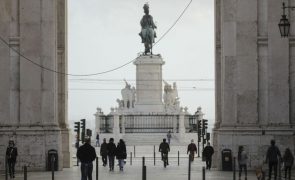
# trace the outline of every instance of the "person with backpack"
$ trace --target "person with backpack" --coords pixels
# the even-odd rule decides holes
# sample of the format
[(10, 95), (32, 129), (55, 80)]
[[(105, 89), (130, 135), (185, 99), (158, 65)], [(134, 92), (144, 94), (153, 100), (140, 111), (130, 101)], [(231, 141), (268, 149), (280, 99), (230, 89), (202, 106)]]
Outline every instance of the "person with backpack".
[(10, 139), (9, 144), (6, 151), (6, 157), (9, 171), (10, 177), (11, 178), (15, 178), (15, 169), (16, 159), (18, 155), (17, 148), (16, 149), (15, 144), (13, 140), (11, 140)]
[(247, 161), (248, 157), (246, 151), (245, 151), (243, 146), (239, 146), (238, 157), (239, 173), (239, 180), (241, 180), (242, 171), (244, 168), (245, 176), (245, 180), (247, 180)]
[(277, 169), (279, 160), (281, 160), (281, 154), (279, 149), (275, 144), (275, 140), (271, 140), (271, 145), (268, 149), (266, 157), (266, 162), (268, 162), (269, 168), (269, 180), (271, 180), (272, 168), (274, 171), (274, 179), (276, 180), (277, 178)]
[(286, 148), (283, 158), (285, 173), (285, 179), (287, 179), (287, 175), (287, 173), (289, 177), (288, 178), (290, 180), (291, 178), (291, 171), (293, 164), (294, 160), (294, 156), (292, 154), (291, 150), (288, 148)]
[(116, 158), (118, 159), (119, 163), (120, 171), (123, 171), (123, 168), (125, 164), (124, 158), (125, 160), (127, 157), (126, 146), (124, 141), (122, 140), (124, 139), (120, 139), (116, 149)]

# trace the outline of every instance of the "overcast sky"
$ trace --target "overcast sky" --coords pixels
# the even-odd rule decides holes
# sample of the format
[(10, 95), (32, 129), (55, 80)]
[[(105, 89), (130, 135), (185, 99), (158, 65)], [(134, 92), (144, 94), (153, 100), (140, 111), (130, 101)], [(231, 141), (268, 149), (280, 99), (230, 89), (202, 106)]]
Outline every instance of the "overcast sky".
[[(140, 26), (139, 22), (143, 15), (143, 8), (144, 3), (149, 2), (150, 8), (150, 13), (153, 17), (158, 27), (156, 31), (159, 39), (164, 33), (174, 22), (189, 2), (189, 0), (85, 0), (70, 0), (68, 3), (68, 47), (69, 73), (78, 74), (84, 74), (100, 72), (115, 68), (137, 57), (138, 53), (143, 51), (144, 47), (138, 34), (140, 31)], [(189, 112), (194, 113), (198, 106), (202, 106), (206, 118), (213, 124), (215, 107), (214, 106), (214, 9), (213, 0), (193, 0), (191, 5), (178, 23), (165, 38), (164, 38), (153, 48), (154, 54), (161, 54), (166, 63), (163, 67), (163, 79), (170, 83), (177, 82), (179, 98), (181, 106), (189, 108)], [(135, 67), (132, 63), (116, 71), (101, 75), (89, 77), (69, 77), (69, 118), (70, 122), (85, 118), (89, 122), (94, 120), (94, 115), (97, 107), (101, 107), (106, 115), (109, 113), (111, 107), (117, 106), (116, 99), (121, 97), (120, 89), (124, 88), (125, 84), (123, 80), (124, 78), (133, 86), (135, 86)], [(111, 79), (114, 81), (101, 81), (106, 79)], [(84, 80), (90, 78), (96, 81)], [(205, 81), (198, 81), (202, 79)]]

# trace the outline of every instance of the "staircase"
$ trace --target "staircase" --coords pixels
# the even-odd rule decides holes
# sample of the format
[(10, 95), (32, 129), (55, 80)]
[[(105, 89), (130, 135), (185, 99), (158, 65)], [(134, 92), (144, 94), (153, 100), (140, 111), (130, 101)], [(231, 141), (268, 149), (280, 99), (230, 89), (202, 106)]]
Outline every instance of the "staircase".
[[(127, 134), (123, 135), (123, 138), (126, 143), (126, 144), (131, 145), (159, 145), (163, 140), (163, 138), (167, 138), (165, 133), (151, 133), (147, 134), (143, 133), (129, 133), (131, 134)], [(182, 145), (184, 144), (179, 141), (177, 136), (172, 134), (171, 142), (170, 145)], [(167, 140), (166, 141), (167, 143)]]

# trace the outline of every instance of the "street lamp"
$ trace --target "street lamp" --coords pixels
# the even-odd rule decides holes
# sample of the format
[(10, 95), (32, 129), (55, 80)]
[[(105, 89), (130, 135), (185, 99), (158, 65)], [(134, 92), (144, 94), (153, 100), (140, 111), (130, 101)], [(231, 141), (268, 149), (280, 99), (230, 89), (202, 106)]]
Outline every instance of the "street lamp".
[(281, 36), (282, 37), (288, 37), (289, 35), (290, 27), (290, 23), (285, 13), (285, 9), (289, 9), (294, 10), (295, 8), (295, 7), (287, 6), (285, 6), (285, 3), (282, 3), (283, 7), (282, 6), (283, 12), (283, 14), (281, 19), (280, 20), (279, 24), (278, 24)]

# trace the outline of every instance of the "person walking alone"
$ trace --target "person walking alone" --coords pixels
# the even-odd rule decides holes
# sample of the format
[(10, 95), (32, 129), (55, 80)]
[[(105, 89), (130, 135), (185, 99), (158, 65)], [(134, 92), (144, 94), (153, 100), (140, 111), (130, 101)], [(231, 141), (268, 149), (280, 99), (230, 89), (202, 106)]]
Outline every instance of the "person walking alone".
[(15, 146), (14, 141), (10, 140), (9, 143), (9, 144), (6, 151), (6, 155), (8, 166), (10, 177), (11, 178), (15, 178), (15, 169), (16, 159), (18, 155), (17, 150), (17, 148)]
[(212, 146), (211, 146), (209, 142), (207, 142), (207, 146), (204, 148), (203, 155), (205, 156), (206, 164), (206, 169), (210, 170), (211, 169), (212, 159), (212, 155), (214, 154), (214, 150)]
[(290, 180), (291, 178), (291, 171), (293, 164), (294, 160), (294, 156), (292, 154), (290, 149), (288, 148), (286, 148), (283, 158), (285, 173), (285, 179), (287, 179), (287, 173), (288, 175), (288, 179)]
[(275, 144), (275, 140), (271, 140), (271, 145), (268, 149), (266, 157), (266, 162), (268, 162), (269, 166), (269, 180), (271, 180), (272, 168), (274, 171), (274, 179), (276, 180), (277, 178), (277, 171), (278, 161), (281, 160), (281, 154), (279, 149)]
[(100, 146), (99, 137), (99, 133), (97, 133), (96, 138), (96, 147), (99, 147)]
[(87, 180), (88, 177), (88, 180), (92, 180), (93, 162), (97, 156), (96, 155), (95, 148), (90, 145), (90, 138), (86, 137), (88, 138), (85, 138), (85, 143), (81, 146), (79, 148), (77, 152), (77, 158), (80, 160), (81, 164), (81, 173), (82, 177), (81, 180)]
[(238, 157), (239, 173), (239, 180), (241, 180), (242, 170), (244, 169), (245, 176), (245, 180), (247, 180), (247, 161), (248, 157), (246, 151), (245, 151), (243, 146), (239, 146)]
[(116, 158), (118, 159), (119, 163), (120, 171), (123, 171), (123, 168), (125, 164), (124, 159), (128, 158), (127, 157), (126, 146), (124, 141), (122, 140), (124, 139), (120, 139), (120, 140), (117, 146), (116, 151)]
[(196, 152), (197, 154), (197, 148), (195, 144), (193, 139), (192, 139), (190, 144), (188, 145), (187, 150), (187, 155), (189, 153), (190, 160), (193, 161), (194, 161), (194, 156)]
[(101, 145), (100, 151), (100, 155), (102, 158), (103, 166), (106, 166), (107, 164), (107, 157), (108, 153), (107, 148), (106, 137), (105, 139), (104, 137), (103, 142)]
[(170, 153), (170, 147), (168, 143), (167, 143), (165, 138), (164, 138), (162, 143), (160, 143), (159, 148), (159, 152), (161, 152), (161, 156), (162, 162), (164, 160), (163, 157), (163, 155), (166, 155), (167, 159), (167, 165), (169, 165), (168, 154), (169, 151)]
[(110, 137), (109, 142), (107, 145), (107, 153), (109, 161), (109, 169), (110, 171), (114, 171), (114, 160), (116, 153), (116, 145), (114, 144), (114, 140), (115, 139), (111, 138)]
[(168, 145), (169, 144), (170, 146), (171, 137), (172, 137), (170, 129), (167, 134)]

